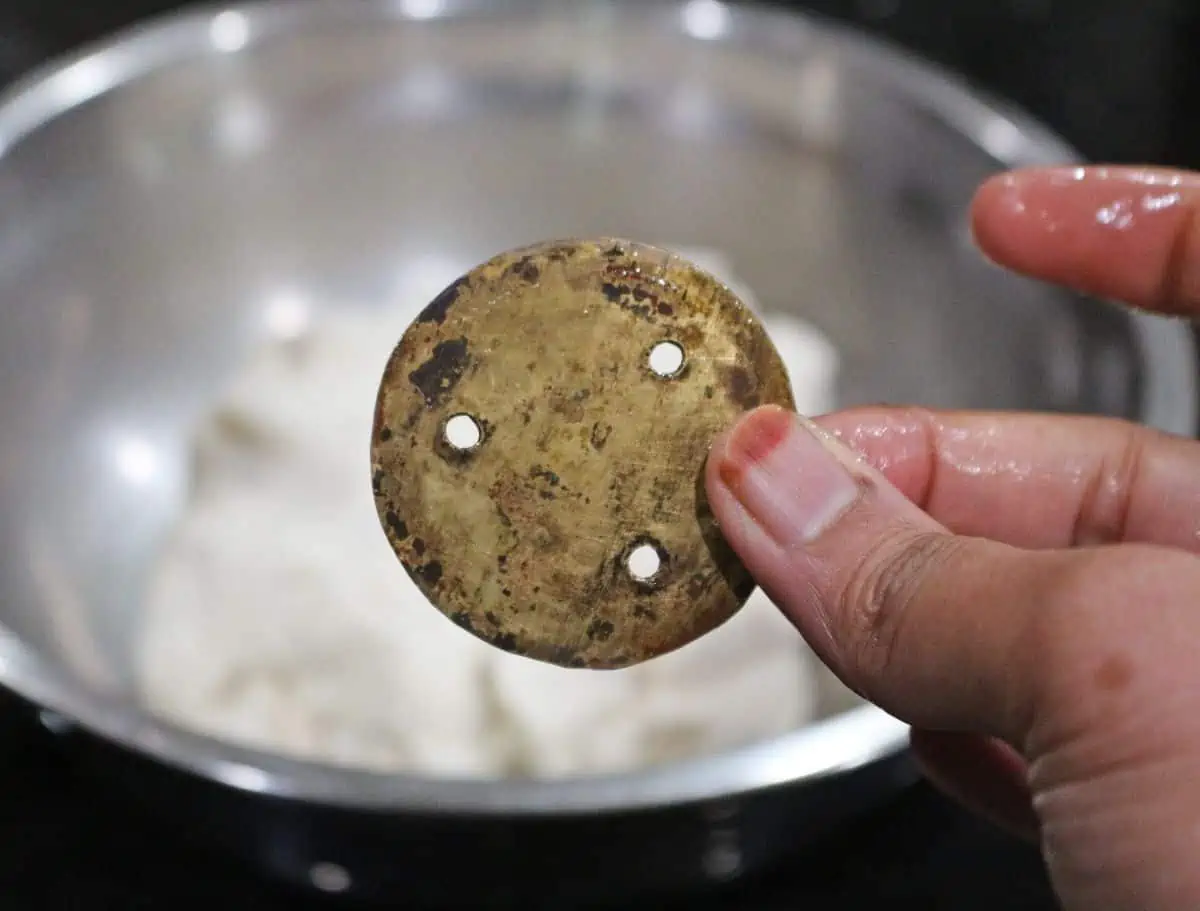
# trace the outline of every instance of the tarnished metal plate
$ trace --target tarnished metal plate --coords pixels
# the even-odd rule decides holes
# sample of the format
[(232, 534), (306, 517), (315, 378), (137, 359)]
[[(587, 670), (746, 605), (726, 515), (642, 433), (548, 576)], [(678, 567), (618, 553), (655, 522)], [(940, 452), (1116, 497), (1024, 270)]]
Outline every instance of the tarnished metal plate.
[(719, 281), (671, 253), (627, 241), (605, 239), (547, 243), (499, 255), (449, 286), (409, 327), (386, 366), (378, 396), (372, 440), (373, 488), (380, 520), (399, 560), (431, 602), (460, 626), (499, 648), (561, 666), (617, 669), (675, 650), (724, 623), (745, 603), (755, 584), (720, 534), (706, 501), (701, 478), (713, 437), (749, 408), (768, 403), (794, 407), (784, 364), (756, 317)]

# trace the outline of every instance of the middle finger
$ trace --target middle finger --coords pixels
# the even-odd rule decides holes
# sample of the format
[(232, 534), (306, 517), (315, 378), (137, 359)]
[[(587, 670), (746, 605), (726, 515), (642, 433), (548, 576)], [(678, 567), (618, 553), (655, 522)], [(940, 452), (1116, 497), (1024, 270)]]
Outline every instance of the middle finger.
[(1025, 548), (1055, 548), (1126, 541), (1173, 547), (1200, 553), (1200, 444), (1114, 419), (1010, 413), (962, 412), (880, 407), (847, 410), (816, 418), (816, 422), (837, 435), (888, 477), (908, 498), (955, 533), (988, 538)]

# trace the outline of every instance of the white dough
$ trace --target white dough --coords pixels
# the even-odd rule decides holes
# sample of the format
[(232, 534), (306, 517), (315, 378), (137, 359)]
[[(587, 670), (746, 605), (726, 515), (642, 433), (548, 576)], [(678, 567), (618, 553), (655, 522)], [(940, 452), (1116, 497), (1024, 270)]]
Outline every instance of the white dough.
[[(343, 765), (449, 776), (569, 776), (618, 772), (743, 744), (802, 725), (815, 714), (815, 662), (789, 624), (761, 593), (725, 626), (682, 650), (628, 670), (602, 673), (559, 669), (494, 650), (453, 625), (427, 603), (393, 556), (376, 518), (368, 476), (368, 445), (376, 387), (390, 349), (417, 311), (440, 287), (412, 287), (407, 305), (385, 312), (348, 308), (322, 316), (302, 338), (266, 345), (245, 367), (197, 438), (191, 502), (165, 547), (147, 599), (136, 672), (147, 706), (186, 727), (261, 749)], [(789, 369), (800, 410), (812, 414), (829, 409), (837, 366), (835, 349), (814, 329), (801, 321), (766, 315), (767, 325)], [(718, 253), (685, 251), (727, 281), (731, 271)]]

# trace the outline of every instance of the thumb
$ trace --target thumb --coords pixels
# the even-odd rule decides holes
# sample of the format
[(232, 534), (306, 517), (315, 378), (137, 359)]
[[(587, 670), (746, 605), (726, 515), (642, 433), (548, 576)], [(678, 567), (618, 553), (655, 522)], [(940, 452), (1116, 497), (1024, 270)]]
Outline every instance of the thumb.
[(1047, 606), (1081, 599), (1066, 594), (1086, 584), (1097, 553), (1059, 551), (1028, 552), (986, 539), (955, 536), (915, 506), (883, 477), (827, 433), (795, 414), (770, 406), (751, 413), (715, 444), (707, 466), (707, 492), (723, 533), (767, 593), (794, 622), (817, 653), (848, 686), (897, 717), (922, 728), (981, 732), (1022, 745), (1047, 686), (1046, 651), (1063, 637), (1050, 626), (1061, 612)]

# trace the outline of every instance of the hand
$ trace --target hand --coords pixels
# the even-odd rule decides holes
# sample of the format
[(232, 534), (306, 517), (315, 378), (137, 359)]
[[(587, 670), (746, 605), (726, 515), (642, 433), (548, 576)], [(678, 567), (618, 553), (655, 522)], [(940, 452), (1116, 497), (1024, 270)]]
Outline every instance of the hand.
[[(763, 587), (846, 684), (913, 727), (913, 749), (931, 779), (952, 795), (1010, 829), (1039, 840), (1057, 892), (1068, 909), (1142, 911), (1200, 909), (1200, 444), (1108, 419), (872, 408), (836, 413), (811, 422), (777, 408), (752, 412), (714, 444), (707, 470), (708, 493), (724, 533)], [(1164, 171), (1096, 168), (1021, 172), (985, 183), (973, 206), (976, 238), (987, 256), (1014, 270), (1163, 313), (1200, 313), (1200, 176)]]

